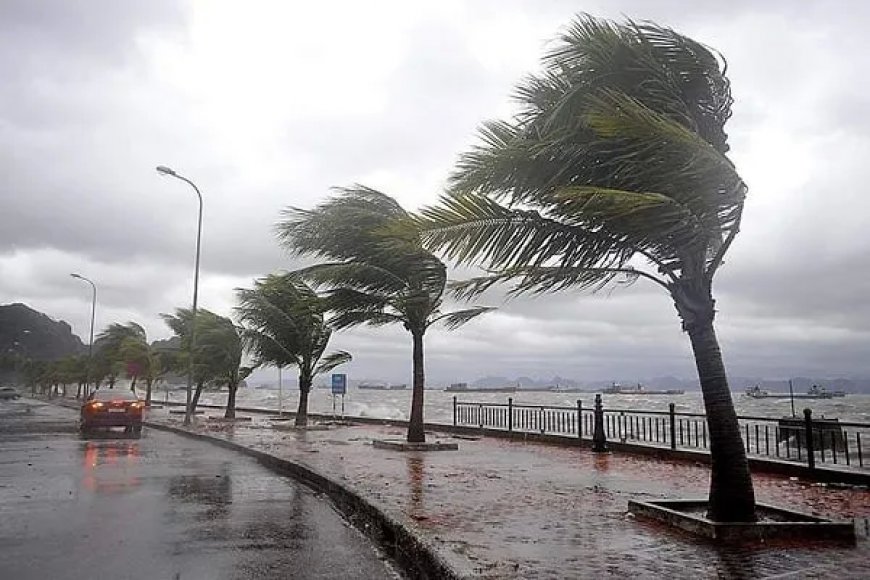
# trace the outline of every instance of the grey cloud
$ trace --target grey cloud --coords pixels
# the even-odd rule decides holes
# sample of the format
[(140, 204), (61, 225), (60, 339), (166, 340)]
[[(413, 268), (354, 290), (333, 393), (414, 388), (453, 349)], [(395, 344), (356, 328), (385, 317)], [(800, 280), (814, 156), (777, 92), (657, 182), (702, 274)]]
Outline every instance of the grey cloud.
[[(718, 328), (729, 370), (736, 374), (869, 373), (864, 354), (870, 346), (866, 273), (870, 254), (861, 186), (870, 177), (863, 161), (870, 146), (865, 115), (866, 3), (786, 2), (644, 2), (492, 2), (465, 5), (462, 19), (423, 19), (410, 30), (395, 69), (383, 85), (384, 107), (356, 113), (336, 111), (276, 122), (274, 142), (254, 143), (254, 155), (269, 175), (261, 176), (221, 145), (198, 115), (202, 103), (153, 69), (147, 52), (156, 37), (179, 47), (190, 42), (187, 6), (174, 2), (5, 2), (0, 9), (0, 171), (0, 301), (20, 300), (73, 323), (79, 335), (87, 329), (88, 294), (67, 277), (69, 269), (86, 269), (101, 282), (100, 324), (132, 318), (144, 323), (155, 338), (169, 333), (156, 316), (190, 300), (196, 200), (185, 184), (157, 176), (152, 166), (166, 163), (198, 182), (206, 199), (203, 256), (203, 305), (229, 315), (235, 287), (269, 271), (298, 265), (275, 243), (272, 228), (285, 205), (311, 207), (335, 185), (345, 185), (379, 172), (413, 185), (402, 191), (387, 189), (410, 209), (431, 201), (480, 122), (496, 115), (524, 71), (485, 66), (474, 57), (474, 35), (491, 24), (494, 43), (521, 40), (535, 44), (537, 54), (578, 9), (612, 17), (653, 18), (722, 50), (729, 61), (737, 103), (729, 128), (737, 167), (777, 167), (794, 187), (776, 206), (765, 186), (752, 183), (744, 228), (717, 281)], [(571, 292), (504, 302), (504, 288), (475, 301), (501, 309), (453, 333), (434, 328), (427, 336), (427, 374), (434, 380), (462, 380), (485, 374), (586, 377), (695, 373), (689, 346), (668, 296), (643, 282), (590, 296)], [(353, 374), (408, 381), (411, 340), (400, 327), (336, 333), (334, 346), (354, 352)], [(791, 143), (763, 143), (766, 134), (786, 135)], [(780, 160), (793, 144), (806, 159)], [(466, 270), (454, 269), (450, 277), (464, 278)]]

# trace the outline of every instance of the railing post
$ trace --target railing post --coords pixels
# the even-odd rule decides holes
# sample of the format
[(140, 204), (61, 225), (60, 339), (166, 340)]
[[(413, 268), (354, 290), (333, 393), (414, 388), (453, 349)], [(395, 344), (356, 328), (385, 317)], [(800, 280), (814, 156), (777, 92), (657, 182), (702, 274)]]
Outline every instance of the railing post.
[(805, 427), (806, 439), (807, 461), (808, 467), (811, 471), (815, 469), (814, 442), (813, 440), (812, 421), (812, 410), (808, 408), (804, 408)]
[(453, 427), (457, 426), (457, 397), (453, 395)]
[(513, 401), (512, 397), (508, 397), (508, 431), (512, 433), (513, 427)]
[(577, 435), (578, 439), (582, 439), (582, 401), (578, 399), (577, 402)]
[(669, 403), (669, 410), (670, 432), (670, 446), (672, 450), (676, 449), (676, 428), (675, 407), (675, 403)]
[(601, 394), (596, 394), (595, 400), (594, 415), (593, 444), (593, 452), (606, 452), (607, 450), (606, 438), (604, 428), (604, 414)]

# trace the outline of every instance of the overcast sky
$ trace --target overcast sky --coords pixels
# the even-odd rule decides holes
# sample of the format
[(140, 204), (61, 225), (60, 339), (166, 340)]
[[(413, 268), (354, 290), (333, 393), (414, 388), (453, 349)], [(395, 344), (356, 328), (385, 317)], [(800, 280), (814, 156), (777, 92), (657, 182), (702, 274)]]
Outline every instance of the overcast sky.
[[(235, 290), (270, 272), (295, 266), (274, 241), (273, 227), (283, 206), (310, 207), (329, 194), (329, 188), (359, 182), (388, 192), (411, 210), (436, 200), (459, 153), (472, 144), (480, 121), (512, 114), (511, 89), (526, 74), (535, 70), (548, 42), (580, 11), (611, 18), (653, 19), (717, 49), (727, 58), (735, 102), (729, 130), (732, 158), (750, 188), (743, 227), (717, 279), (718, 329), (729, 374), (757, 376), (870, 376), (870, 194), (869, 1), (680, 1), (676, 0), (357, 2), (2, 0), (0, 10), (0, 303), (23, 302), (69, 324), (87, 341), (91, 289), (68, 275), (78, 271), (99, 284), (97, 329), (117, 320), (143, 323), (152, 339), (171, 335), (157, 315), (191, 302), (197, 199), (186, 183), (157, 175), (153, 167), (163, 163), (196, 181), (205, 199), (200, 305), (230, 315)], [(642, 282), (595, 295), (568, 293), (508, 302), (489, 297), (501, 309), (453, 333), (433, 331), (427, 335), (427, 374), (432, 382), (468, 381), (482, 375), (623, 379), (670, 375), (694, 377), (693, 358), (669, 298), (657, 287)], [(352, 351), (351, 377), (410, 382), (410, 336), (400, 328), (360, 329), (336, 334), (332, 346)]]

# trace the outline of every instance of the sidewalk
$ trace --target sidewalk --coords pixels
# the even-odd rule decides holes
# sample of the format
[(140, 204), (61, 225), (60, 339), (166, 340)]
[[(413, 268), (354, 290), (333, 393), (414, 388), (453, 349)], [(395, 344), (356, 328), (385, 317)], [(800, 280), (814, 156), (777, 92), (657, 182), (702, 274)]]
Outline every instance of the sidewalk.
[[(225, 424), (199, 419), (193, 430), (289, 460), (338, 481), (408, 527), (460, 575), (475, 578), (556, 579), (614, 577), (659, 578), (866, 578), (870, 577), (870, 541), (866, 527), (870, 512), (870, 491), (827, 487), (770, 475), (754, 475), (758, 501), (841, 519), (858, 518), (858, 544), (856, 548), (781, 545), (753, 548), (719, 548), (695, 538), (633, 519), (626, 511), (627, 500), (706, 496), (709, 470), (703, 466), (622, 454), (594, 454), (588, 450), (484, 438), (456, 438), (448, 434), (429, 433), (428, 438), (459, 442), (460, 451), (400, 452), (373, 448), (372, 439), (404, 437), (404, 429), (372, 425), (331, 426), (324, 430), (295, 431), (290, 424), (255, 415), (250, 423)], [(163, 410), (154, 410), (148, 420), (181, 428), (181, 419)]]

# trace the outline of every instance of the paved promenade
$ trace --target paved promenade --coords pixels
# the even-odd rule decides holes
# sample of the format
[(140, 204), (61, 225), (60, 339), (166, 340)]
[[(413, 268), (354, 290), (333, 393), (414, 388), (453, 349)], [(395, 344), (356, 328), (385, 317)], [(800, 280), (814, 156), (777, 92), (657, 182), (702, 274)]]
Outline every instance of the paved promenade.
[[(486, 438), (460, 438), (444, 433), (429, 433), (428, 438), (459, 442), (460, 451), (400, 452), (373, 448), (373, 439), (404, 437), (402, 428), (369, 425), (331, 426), (322, 430), (294, 431), (287, 422), (276, 422), (256, 415), (250, 423), (222, 424), (198, 418), (195, 430), (296, 462), (342, 483), (412, 529), (461, 575), (476, 578), (558, 579), (591, 577), (691, 578), (870, 578), (870, 541), (866, 525), (870, 514), (870, 490), (817, 485), (795, 479), (759, 474), (754, 477), (758, 501), (832, 517), (857, 520), (859, 540), (856, 548), (780, 544), (750, 548), (724, 548), (638, 520), (626, 512), (627, 500), (706, 496), (709, 472), (705, 466), (620, 454), (595, 454), (588, 450)], [(155, 409), (150, 419), (180, 427), (180, 419)]]

